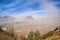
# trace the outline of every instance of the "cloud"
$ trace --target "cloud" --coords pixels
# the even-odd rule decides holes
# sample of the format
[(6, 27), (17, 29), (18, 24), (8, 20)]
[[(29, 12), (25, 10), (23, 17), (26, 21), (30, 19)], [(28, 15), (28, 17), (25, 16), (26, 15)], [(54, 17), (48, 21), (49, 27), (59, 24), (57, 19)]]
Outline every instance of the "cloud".
[[(54, 4), (50, 3), (48, 1), (45, 0), (40, 0), (41, 1), (42, 10), (41, 9), (40, 10), (30, 10), (31, 8), (29, 9), (29, 11), (25, 11), (25, 14), (24, 15), (30, 14), (31, 16), (32, 14), (38, 14), (38, 15), (44, 13), (48, 15), (53, 17), (57, 17), (58, 16), (58, 9), (54, 6)], [(40, 13), (38, 14), (38, 13)], [(36, 2), (36, 1), (35, 1)]]
[[(16, 1), (10, 4), (7, 4), (7, 5), (6, 4), (4, 8), (9, 8), (4, 11), (2, 10), (2, 13), (10, 14), (9, 13), (12, 14), (12, 13), (17, 13), (19, 15), (21, 14), (21, 11), (23, 15), (29, 15), (29, 14), (32, 15), (32, 14), (36, 14), (39, 15), (39, 14), (43, 14), (44, 15), (44, 13), (50, 16), (54, 16), (55, 17), (55, 16), (58, 16), (58, 9), (55, 6), (53, 2), (50, 2), (46, 0), (16, 0)], [(38, 3), (39, 7), (35, 7), (32, 4), (34, 4), (35, 5), (35, 3)], [(25, 2), (24, 4), (23, 2)], [(58, 2), (56, 2), (58, 4)], [(19, 5), (20, 3), (21, 5)], [(31, 5), (29, 6), (29, 5)], [(35, 10), (35, 9), (37, 9)], [(21, 3), (22, 3), (22, 4)], [(30, 7), (31, 6), (31, 7)], [(34, 10), (33, 10), (34, 9)], [(4, 15), (4, 14), (3, 15)]]

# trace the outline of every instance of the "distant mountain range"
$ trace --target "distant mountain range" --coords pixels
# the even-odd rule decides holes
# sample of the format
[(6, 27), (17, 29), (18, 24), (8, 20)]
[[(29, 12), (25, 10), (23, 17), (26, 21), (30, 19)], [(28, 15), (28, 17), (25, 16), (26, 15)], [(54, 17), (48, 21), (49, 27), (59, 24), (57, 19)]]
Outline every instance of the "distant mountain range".
[(0, 22), (7, 22), (5, 21), (10, 22), (14, 22), (18, 21), (19, 22), (25, 20), (30, 20), (34, 18), (30, 16), (24, 17), (26, 16), (22, 17), (18, 17), (6, 16), (2, 16), (4, 17), (0, 17)]
[(59, 18), (49, 17), (37, 17), (37, 18), (30, 16), (20, 16), (16, 17), (10, 16), (3, 16), (5, 17), (0, 17), (0, 25), (4, 26), (3, 27), (3, 30), (10, 31), (13, 29), (14, 32), (21, 34), (26, 34), (32, 30), (34, 31), (38, 30), (39, 31), (43, 34), (48, 32), (49, 31), (54, 30), (52, 29), (57, 28), (55, 27), (60, 25), (60, 20), (59, 22), (60, 19)]

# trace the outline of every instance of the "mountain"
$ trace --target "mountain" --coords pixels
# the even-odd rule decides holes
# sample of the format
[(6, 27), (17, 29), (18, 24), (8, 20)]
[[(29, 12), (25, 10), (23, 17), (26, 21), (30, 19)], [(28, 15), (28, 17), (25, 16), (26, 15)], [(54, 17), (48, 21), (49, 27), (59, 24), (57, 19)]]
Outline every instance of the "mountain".
[(2, 24), (6, 23), (17, 22), (18, 22), (29, 20), (34, 18), (30, 16), (28, 16), (24, 17), (26, 16), (23, 17), (22, 15), (22, 17), (18, 16), (19, 17), (9, 16), (3, 16), (1, 17), (0, 18), (0, 24), (4, 23)]
[(60, 25), (59, 23), (60, 23), (58, 20), (60, 20), (58, 18), (46, 17), (37, 17), (37, 18), (30, 16), (17, 16), (19, 17), (11, 16), (3, 16), (5, 17), (0, 17), (0, 26), (1, 24), (3, 26), (3, 30), (9, 31), (13, 31), (18, 34), (25, 34), (23, 35), (28, 34), (32, 29), (32, 31), (36, 31), (37, 30), (41, 32), (41, 34), (44, 34), (52, 30), (57, 26)]

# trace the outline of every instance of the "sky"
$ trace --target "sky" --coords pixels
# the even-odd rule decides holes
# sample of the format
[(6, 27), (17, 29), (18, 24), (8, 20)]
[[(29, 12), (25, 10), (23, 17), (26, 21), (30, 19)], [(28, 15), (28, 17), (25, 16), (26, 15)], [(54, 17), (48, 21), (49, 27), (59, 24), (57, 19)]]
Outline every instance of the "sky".
[(29, 16), (27, 15), (34, 16), (50, 16), (48, 15), (53, 16), (60, 16), (60, 0), (0, 0), (0, 16), (12, 15), (13, 16)]

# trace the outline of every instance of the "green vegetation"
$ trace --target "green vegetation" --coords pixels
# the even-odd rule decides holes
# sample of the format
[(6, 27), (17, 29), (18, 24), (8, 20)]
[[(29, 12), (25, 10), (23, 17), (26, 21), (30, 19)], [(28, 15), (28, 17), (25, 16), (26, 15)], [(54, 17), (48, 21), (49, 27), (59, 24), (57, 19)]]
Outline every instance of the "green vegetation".
[(0, 25), (0, 40), (16, 40), (15, 37), (14, 33), (12, 33), (2, 30), (2, 27)]
[(20, 38), (18, 39), (17, 38), (17, 36), (15, 36), (14, 32), (9, 32), (2, 30), (2, 27), (0, 25), (0, 40), (55, 40), (60, 40), (60, 27), (56, 27), (55, 30), (49, 32), (43, 35), (41, 35), (39, 31), (34, 31), (36, 32), (31, 31), (30, 34), (29, 32), (27, 36), (22, 35), (18, 37)]
[(43, 37), (42, 35), (43, 39), (45, 39), (53, 35), (54, 31), (52, 31), (48, 32), (48, 33), (43, 35)]
[(40, 40), (40, 34), (37, 30), (36, 32), (31, 31), (28, 35), (27, 37), (23, 36), (20, 37), (21, 40)]
[(0, 32), (2, 32), (3, 31), (0, 25)]
[(48, 40), (60, 40), (60, 27), (56, 27), (52, 34), (52, 36), (49, 36), (45, 39)]

